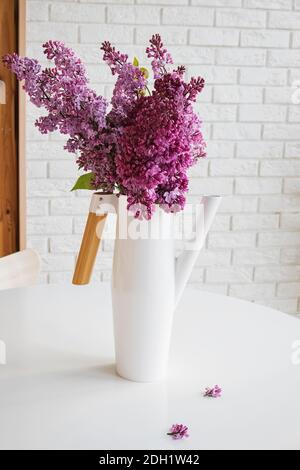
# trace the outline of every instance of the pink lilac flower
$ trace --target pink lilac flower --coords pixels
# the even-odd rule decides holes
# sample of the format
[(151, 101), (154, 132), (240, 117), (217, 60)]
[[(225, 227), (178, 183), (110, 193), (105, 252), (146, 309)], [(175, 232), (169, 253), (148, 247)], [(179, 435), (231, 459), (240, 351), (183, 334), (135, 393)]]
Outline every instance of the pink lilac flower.
[(101, 46), (101, 50), (105, 51), (104, 52), (103, 59), (111, 69), (113, 75), (117, 74), (115, 73), (120, 73), (123, 67), (127, 62), (128, 58), (128, 54), (123, 54), (115, 49), (116, 48), (112, 46), (110, 42), (106, 41), (104, 41)]
[(171, 428), (169, 433), (166, 434), (172, 437), (175, 440), (181, 440), (189, 437), (189, 431), (188, 427), (182, 424), (173, 424)]
[(206, 388), (205, 392), (204, 393), (204, 397), (215, 398), (220, 398), (222, 395), (222, 389), (217, 385), (216, 385), (212, 388)]
[(188, 186), (187, 170), (200, 158), (205, 156), (205, 144), (200, 129), (201, 123), (198, 117), (193, 111), (181, 77), (178, 73), (172, 72), (155, 81), (153, 95), (139, 99), (120, 136), (116, 150), (116, 169), (118, 180), (128, 195), (129, 208), (139, 203), (148, 208), (148, 218), (150, 218), (157, 203), (165, 210), (174, 212), (184, 208)]
[(185, 84), (185, 94), (190, 102), (195, 102), (197, 97), (198, 93), (201, 93), (205, 85), (205, 81), (204, 79), (200, 77), (196, 78), (192, 77), (189, 83)]

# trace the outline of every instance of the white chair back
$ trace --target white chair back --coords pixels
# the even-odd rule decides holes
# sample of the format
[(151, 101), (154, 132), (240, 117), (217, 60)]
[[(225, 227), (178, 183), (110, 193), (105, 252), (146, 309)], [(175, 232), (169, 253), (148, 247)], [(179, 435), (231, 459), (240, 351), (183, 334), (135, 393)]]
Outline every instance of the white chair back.
[(0, 259), (0, 290), (7, 289), (30, 286), (36, 284), (41, 268), (41, 262), (38, 253), (31, 249), (26, 249), (26, 250), (1, 258)]

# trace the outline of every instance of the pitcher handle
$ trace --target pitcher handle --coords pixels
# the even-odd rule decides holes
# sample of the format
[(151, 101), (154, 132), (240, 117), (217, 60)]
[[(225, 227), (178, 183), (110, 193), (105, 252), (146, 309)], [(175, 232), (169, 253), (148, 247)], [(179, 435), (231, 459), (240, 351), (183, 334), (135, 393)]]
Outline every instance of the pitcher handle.
[(77, 259), (72, 283), (75, 285), (84, 285), (89, 284), (99, 248), (108, 213), (116, 212), (117, 197), (113, 194), (107, 194), (95, 193), (92, 197), (89, 212), (83, 237), (79, 254)]
[(193, 245), (190, 250), (185, 250), (176, 258), (175, 267), (175, 283), (176, 287), (175, 302), (175, 306), (177, 305), (181, 297), (185, 287), (188, 281), (201, 249), (204, 245), (207, 235), (213, 221), (222, 199), (222, 196), (203, 196), (197, 208), (195, 235), (192, 241)]

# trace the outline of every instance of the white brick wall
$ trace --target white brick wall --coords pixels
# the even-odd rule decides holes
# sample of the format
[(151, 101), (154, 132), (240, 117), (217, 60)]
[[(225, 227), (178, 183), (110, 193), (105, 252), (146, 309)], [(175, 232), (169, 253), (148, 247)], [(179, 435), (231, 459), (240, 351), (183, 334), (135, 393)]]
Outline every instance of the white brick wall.
[[(40, 43), (48, 39), (63, 40), (77, 51), (86, 63), (91, 82), (97, 91), (108, 96), (113, 82), (109, 71), (101, 62), (100, 43), (107, 38), (132, 56), (140, 56), (149, 37), (159, 31), (178, 62), (187, 63), (187, 76), (201, 74), (207, 79), (207, 87), (196, 105), (205, 123), (205, 134), (208, 141), (208, 160), (191, 172), (191, 197), (206, 193), (224, 193), (224, 201), (208, 238), (206, 250), (200, 256), (190, 282), (195, 288), (240, 297), (294, 313), (300, 312), (300, 105), (292, 105), (293, 82), (300, 79), (300, 0), (28, 0), (28, 54), (42, 58)], [(28, 188), (28, 243), (40, 252), (44, 263), (42, 281), (56, 283), (70, 281), (89, 202), (89, 194), (70, 194), (70, 189), (78, 173), (72, 157), (63, 150), (63, 140), (59, 135), (41, 136), (32, 125), (38, 111), (29, 105), (27, 140)], [(98, 281), (109, 280), (112, 243), (105, 241), (94, 278)]]

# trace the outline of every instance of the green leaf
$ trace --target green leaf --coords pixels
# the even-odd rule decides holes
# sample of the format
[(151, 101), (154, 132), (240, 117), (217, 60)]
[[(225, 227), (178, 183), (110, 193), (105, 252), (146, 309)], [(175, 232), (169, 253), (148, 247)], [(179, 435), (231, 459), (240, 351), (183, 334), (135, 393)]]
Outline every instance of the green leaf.
[(150, 78), (149, 77), (149, 72), (145, 67), (141, 67), (140, 69), (146, 79)]
[(95, 189), (92, 185), (92, 180), (94, 179), (94, 175), (92, 172), (83, 175), (79, 177), (71, 191), (80, 190), (95, 190)]
[(137, 67), (139, 66), (139, 61), (137, 57), (134, 57), (133, 61), (133, 65)]

